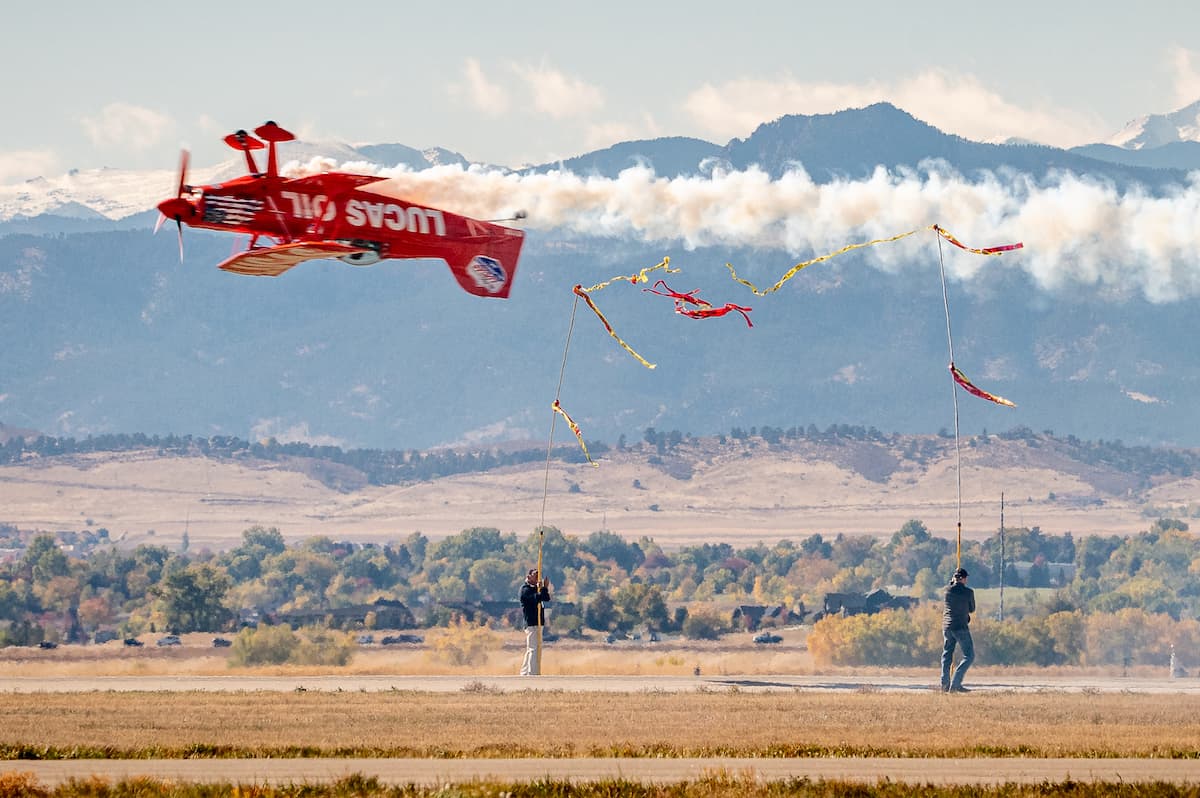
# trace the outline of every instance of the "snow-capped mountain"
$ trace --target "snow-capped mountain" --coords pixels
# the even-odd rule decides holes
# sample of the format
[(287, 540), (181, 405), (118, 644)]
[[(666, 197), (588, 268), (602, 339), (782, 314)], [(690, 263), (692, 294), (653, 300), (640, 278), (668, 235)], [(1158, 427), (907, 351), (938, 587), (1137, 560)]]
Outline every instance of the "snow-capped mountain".
[[(466, 297), (438, 264), (416, 261), (358, 270), (336, 262), (313, 262), (277, 281), (246, 278), (213, 268), (242, 243), (222, 235), (188, 235), (187, 263), (180, 264), (175, 236), (149, 236), (157, 202), (173, 193), (178, 176), (169, 166), (151, 173), (92, 170), (0, 188), (0, 340), (5, 340), (0, 415), (9, 425), (72, 437), (131, 430), (333, 441), (356, 446), (425, 447), (447, 442), (533, 438), (544, 416), (550, 364), (561, 358), (561, 341), (546, 332), (565, 319), (571, 284), (595, 284), (678, 253), (675, 243), (537, 229), (522, 254), (518, 290), (504, 303)], [(607, 335), (581, 336), (572, 349), (571, 409), (590, 437), (610, 441), (648, 427), (710, 433), (736, 425), (871, 424), (884, 430), (933, 431), (945, 425), (943, 293), (926, 260), (868, 271), (853, 255), (807, 273), (769, 301), (754, 301), (754, 326), (680, 323), (679, 314), (621, 307), (620, 330), (652, 351), (660, 366), (653, 372), (615, 352)], [(955, 348), (972, 373), (1022, 405), (1014, 415), (976, 404), (972, 425), (1012, 425), (1143, 443), (1199, 445), (1194, 396), (1200, 369), (1188, 332), (1194, 328), (1194, 302), (1151, 302), (1137, 295), (1119, 298), (1100, 290), (1046, 290), (1015, 257), (979, 273), (967, 292), (956, 286), (956, 327), (972, 331)], [(947, 134), (888, 104), (830, 114), (782, 117), (724, 145), (679, 138), (623, 143), (544, 167), (609, 177), (644, 162), (662, 176), (696, 175), (699, 163), (717, 161), (733, 172), (755, 166), (775, 179), (800, 164), (818, 185), (870, 180), (881, 166), (899, 175), (933, 161), (968, 177), (1012, 172), (1045, 182), (1067, 171), (1115, 187), (1171, 193), (1188, 180), (1185, 171), (1114, 163), (1047, 146), (983, 144)], [(773, 280), (796, 259), (786, 251), (722, 244), (685, 250), (689, 273), (719, 301), (738, 298), (724, 265), (731, 262), (757, 282)], [(280, 152), (282, 165), (325, 157), (337, 163), (425, 166), (462, 156), (395, 145), (316, 145), (290, 141)], [(189, 173), (190, 183), (217, 182), (245, 172), (245, 161), (235, 152), (228, 163)], [(780, 367), (780, 345), (799, 336), (820, 339)], [(1139, 159), (1151, 152), (1107, 148)]]
[[(154, 208), (156, 204), (174, 192), (178, 175), (174, 170), (129, 170), (101, 168), (73, 171), (57, 177), (38, 177), (17, 184), (0, 185), (0, 223), (47, 214), (74, 219), (119, 220)], [(423, 151), (400, 144), (351, 145), (338, 143), (293, 141), (280, 146), (281, 171), (291, 162), (306, 164), (317, 158), (326, 158), (339, 165), (355, 163), (385, 167), (406, 166), (417, 170), (449, 163), (468, 163), (460, 154), (441, 148), (433, 148)], [(237, 154), (216, 166), (189, 169), (188, 182), (197, 185), (205, 185), (224, 181), (245, 173), (245, 161)]]
[(1106, 143), (1127, 149), (1138, 150), (1149, 149), (1177, 142), (1200, 141), (1200, 100), (1171, 113), (1144, 115), (1128, 122), (1121, 131), (1110, 138)]

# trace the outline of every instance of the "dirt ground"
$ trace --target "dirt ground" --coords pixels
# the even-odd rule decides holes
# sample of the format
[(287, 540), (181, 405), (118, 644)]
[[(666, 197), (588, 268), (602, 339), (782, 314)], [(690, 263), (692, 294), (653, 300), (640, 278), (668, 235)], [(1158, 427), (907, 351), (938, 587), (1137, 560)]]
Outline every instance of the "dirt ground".
[(752, 758), (656, 759), (439, 759), (86, 760), (32, 761), (0, 761), (0, 773), (31, 773), (46, 786), (97, 776), (113, 781), (143, 777), (180, 782), (229, 782), (244, 784), (328, 783), (355, 773), (375, 777), (385, 784), (414, 784), (431, 786), (480, 780), (516, 783), (548, 778), (581, 781), (621, 779), (652, 783), (669, 783), (715, 776), (764, 780), (802, 778), (849, 781), (872, 784), (884, 780), (903, 783), (977, 785), (1010, 783), (1035, 784), (1071, 781), (1200, 783), (1200, 761), (1148, 759), (1024, 759), (792, 758), (770, 759)]
[[(522, 534), (534, 531), (539, 522), (547, 476), (541, 463), (402, 486), (368, 486), (342, 493), (302, 474), (271, 464), (160, 456), (147, 452), (86, 456), (0, 467), (0, 520), (24, 528), (57, 529), (105, 528), (123, 543), (177, 544), (186, 528), (192, 546), (220, 549), (238, 544), (245, 529), (256, 524), (278, 527), (288, 540), (320, 535), (363, 541), (399, 540), (416, 531), (436, 539), (479, 525)], [(646, 535), (667, 546), (718, 541), (752, 542), (842, 533), (891, 534), (911, 518), (921, 519), (936, 535), (953, 536), (957, 514), (954, 462), (943, 458), (919, 470), (901, 469), (879, 482), (829, 462), (806, 460), (794, 454), (765, 452), (751, 457), (720, 456), (695, 461), (688, 479), (673, 477), (641, 456), (613, 454), (599, 468), (555, 463), (550, 470), (545, 520), (570, 535), (585, 535), (604, 528), (631, 539)], [(987, 537), (998, 527), (1000, 491), (1007, 496), (1006, 523), (1011, 526), (1037, 526), (1049, 533), (1129, 534), (1146, 528), (1155, 507), (1169, 507), (1200, 494), (1200, 479), (1175, 479), (1117, 497), (1102, 493), (1076, 475), (1047, 468), (1001, 466), (967, 451), (963, 471), (963, 529), (965, 537)]]

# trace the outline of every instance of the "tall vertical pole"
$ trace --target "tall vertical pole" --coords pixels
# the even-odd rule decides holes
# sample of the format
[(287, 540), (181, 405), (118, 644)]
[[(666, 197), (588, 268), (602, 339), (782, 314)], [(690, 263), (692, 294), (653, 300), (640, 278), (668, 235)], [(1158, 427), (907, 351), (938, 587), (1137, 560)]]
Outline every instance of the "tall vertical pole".
[(957, 504), (956, 523), (956, 569), (961, 568), (962, 540), (962, 475), (959, 412), (957, 400), (957, 383), (953, 378), (954, 356), (947, 288), (942, 250), (941, 235), (935, 233), (938, 247), (939, 263), (939, 272), (943, 296), (951, 377), (950, 385), (952, 390), (956, 463)]
[(545, 531), (544, 525), (539, 528), (539, 542), (537, 566), (538, 572), (538, 582), (535, 586), (539, 600), (536, 605), (538, 622), (537, 631), (536, 660), (536, 674), (541, 675), (542, 652), (543, 644), (544, 609), (540, 600), (541, 585), (545, 578), (542, 571), (543, 565), (543, 550)]
[(1005, 534), (1004, 511), (1004, 494), (1002, 491), (1000, 506), (1000, 576), (999, 583), (1000, 587), (999, 596), (999, 620), (1003, 622), (1004, 612), (1004, 582), (1005, 560)]

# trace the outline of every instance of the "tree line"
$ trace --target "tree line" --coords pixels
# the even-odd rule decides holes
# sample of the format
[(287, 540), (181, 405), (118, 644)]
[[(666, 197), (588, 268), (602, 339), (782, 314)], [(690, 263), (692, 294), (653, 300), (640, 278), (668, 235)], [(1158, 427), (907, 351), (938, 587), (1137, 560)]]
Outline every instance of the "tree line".
[[(34, 456), (48, 457), (90, 453), (153, 450), (161, 455), (198, 456), (225, 459), (245, 457), (266, 461), (305, 460), (334, 463), (355, 469), (372, 485), (390, 485), (426, 481), (457, 474), (485, 472), (496, 468), (541, 461), (547, 454), (542, 448), (508, 450), (493, 448), (474, 451), (354, 448), (281, 441), (270, 438), (255, 442), (233, 436), (151, 435), (134, 433), (97, 435), (83, 438), (44, 436), (28, 439), (15, 435), (0, 445), (0, 464), (13, 464)], [(1200, 451), (1164, 447), (1128, 446), (1119, 441), (1083, 441), (1071, 435), (1058, 439), (1050, 429), (1039, 433), (1021, 425), (994, 437), (1009, 441), (1021, 441), (1032, 447), (1055, 446), (1069, 458), (1088, 465), (1109, 467), (1117, 471), (1138, 476), (1144, 482), (1157, 475), (1190, 476), (1200, 468)], [(851, 442), (867, 442), (897, 448), (904, 457), (923, 463), (938, 455), (948, 443), (948, 433), (943, 429), (936, 439), (882, 432), (873, 427), (833, 423), (822, 429), (812, 425), (734, 427), (713, 437), (718, 445), (733, 447), (757, 440), (774, 447), (804, 442), (836, 445)], [(697, 443), (700, 439), (692, 433), (648, 427), (641, 440), (661, 456)], [(551, 455), (562, 462), (581, 463), (586, 459), (577, 445), (555, 446)], [(615, 448), (602, 440), (588, 440), (588, 450), (596, 457)], [(968, 447), (986, 447), (993, 438), (986, 431), (967, 440)], [(614, 445), (618, 452), (630, 448), (623, 434)]]
[[(419, 533), (386, 543), (360, 543), (315, 537), (289, 544), (276, 528), (247, 528), (239, 545), (226, 551), (192, 551), (145, 544), (129, 549), (106, 543), (85, 556), (72, 556), (49, 533), (33, 536), (19, 557), (0, 566), (0, 644), (29, 645), (43, 640), (82, 640), (104, 628), (123, 634), (233, 630), (251, 609), (263, 615), (330, 610), (387, 599), (411, 607), (420, 626), (445, 628), (469, 608), (490, 602), (512, 605), (525, 570), (536, 563), (539, 544), (543, 550), (544, 572), (554, 585), (555, 605), (550, 624), (559, 633), (658, 631), (708, 638), (731, 630), (730, 611), (743, 603), (817, 609), (827, 592), (866, 592), (883, 587), (935, 602), (956, 562), (955, 542), (935, 535), (914, 519), (886, 538), (843, 534), (755, 544), (707, 543), (667, 550), (647, 536), (633, 541), (603, 529), (577, 538), (550, 526), (525, 536), (480, 526), (434, 542)], [(1193, 623), (1200, 606), (1200, 543), (1184, 522), (1164, 519), (1131, 536), (1053, 536), (1034, 527), (1005, 529), (1006, 575), (1016, 561), (1027, 565), (1022, 585), (1047, 587), (1042, 603), (1013, 602), (990, 644), (1013, 660), (1049, 664), (1086, 636), (1102, 616), (1157, 619), (1143, 628)], [(907, 614), (821, 620), (811, 636), (815, 656), (825, 635), (839, 658), (856, 649), (832, 633), (870, 640), (907, 640), (907, 656), (918, 656), (920, 636), (906, 636), (904, 624), (931, 622), (920, 608)], [(964, 541), (961, 557), (976, 590), (999, 585), (999, 533), (981, 541)], [(880, 651), (867, 647), (858, 656), (878, 659)]]

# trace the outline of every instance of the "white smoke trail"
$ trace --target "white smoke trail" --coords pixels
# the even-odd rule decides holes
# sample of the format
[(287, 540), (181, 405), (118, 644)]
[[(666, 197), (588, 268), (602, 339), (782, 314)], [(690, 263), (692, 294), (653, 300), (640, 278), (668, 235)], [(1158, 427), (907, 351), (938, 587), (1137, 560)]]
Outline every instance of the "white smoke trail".
[[(664, 178), (641, 166), (624, 170), (617, 178), (583, 177), (567, 172), (516, 174), (450, 165), (415, 172), (401, 168), (374, 171), (394, 184), (388, 190), (416, 202), (483, 219), (523, 208), (528, 228), (559, 228), (599, 236), (635, 237), (648, 243), (681, 243), (686, 249), (714, 245), (781, 249), (800, 260), (848, 245), (938, 223), (969, 246), (980, 247), (1023, 241), (1026, 249), (1003, 255), (1004, 268), (1023, 268), (1046, 290), (1087, 285), (1121, 297), (1137, 291), (1153, 302), (1167, 302), (1200, 295), (1200, 173), (1191, 175), (1188, 182), (1158, 196), (1136, 188), (1123, 191), (1101, 180), (1061, 173), (1040, 181), (1021, 174), (989, 174), (973, 182), (939, 163), (926, 163), (918, 172), (877, 170), (868, 178), (818, 184), (799, 168), (773, 180), (762, 170), (715, 171), (709, 176)], [(877, 267), (895, 272), (912, 263), (927, 264), (929, 239), (918, 236), (864, 251)], [(997, 268), (995, 258), (953, 257), (946, 263), (953, 276), (967, 280), (982, 269)], [(313, 162), (294, 171), (317, 171), (329, 164)]]

